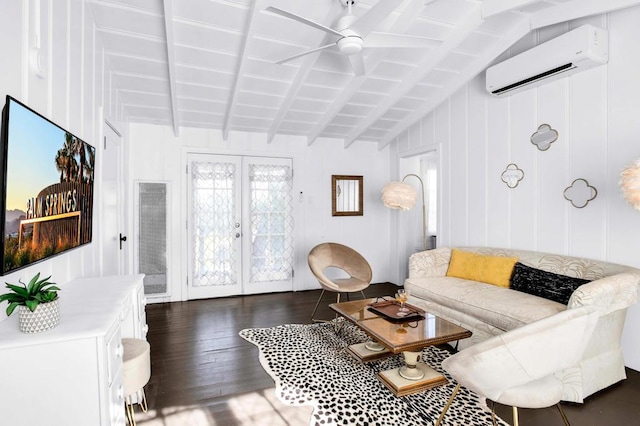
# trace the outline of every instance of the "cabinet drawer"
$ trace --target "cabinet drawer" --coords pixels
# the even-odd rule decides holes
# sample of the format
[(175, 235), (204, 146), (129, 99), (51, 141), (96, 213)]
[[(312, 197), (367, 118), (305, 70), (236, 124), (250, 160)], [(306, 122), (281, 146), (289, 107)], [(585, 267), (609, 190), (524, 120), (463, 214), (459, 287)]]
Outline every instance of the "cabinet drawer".
[(141, 286), (138, 290), (136, 295), (137, 317), (137, 326), (140, 331), (137, 337), (141, 338), (146, 340), (146, 336), (148, 331), (148, 327), (146, 319), (146, 303), (147, 301), (146, 296), (144, 293), (144, 288)]
[(119, 370), (109, 388), (109, 410), (108, 415), (109, 421), (109, 425), (116, 426), (124, 426), (126, 421), (126, 416), (124, 406), (124, 390), (122, 380), (122, 375)]
[(124, 322), (130, 314), (132, 309), (133, 309), (133, 304), (131, 299), (131, 295), (128, 295), (122, 305), (122, 310), (120, 314), (120, 318), (121, 322)]
[(124, 349), (122, 343), (121, 328), (117, 326), (107, 341), (107, 358), (108, 380), (109, 385), (112, 385), (117, 372), (121, 369), (123, 353)]

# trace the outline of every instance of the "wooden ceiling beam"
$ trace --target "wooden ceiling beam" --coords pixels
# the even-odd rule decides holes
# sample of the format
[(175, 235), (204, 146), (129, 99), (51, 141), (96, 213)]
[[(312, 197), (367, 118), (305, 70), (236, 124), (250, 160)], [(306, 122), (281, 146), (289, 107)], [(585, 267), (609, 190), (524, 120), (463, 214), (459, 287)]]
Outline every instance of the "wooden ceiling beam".
[(169, 88), (171, 103), (172, 121), (174, 134), (175, 138), (179, 136), (179, 126), (180, 126), (178, 113), (175, 62), (174, 42), (173, 21), (173, 9), (172, 0), (163, 0), (164, 16), (164, 22), (166, 37), (167, 62), (168, 68)]
[(494, 44), (480, 56), (476, 59), (461, 73), (451, 82), (447, 86), (446, 90), (441, 91), (437, 96), (424, 103), (421, 107), (415, 110), (390, 130), (386, 136), (379, 142), (378, 149), (380, 150), (393, 141), (399, 135), (434, 110), (435, 108), (486, 68), (492, 61), (529, 32), (528, 17), (522, 17), (520, 21), (513, 25), (513, 29), (502, 37), (499, 41)]
[(439, 47), (431, 51), (418, 65), (415, 72), (405, 79), (397, 89), (395, 89), (393, 95), (384, 98), (369, 115), (356, 126), (348, 135), (345, 141), (345, 148), (351, 145), (363, 133), (370, 127), (403, 97), (409, 93), (418, 83), (424, 79), (433, 68), (458, 46), (475, 30), (482, 24), (483, 20), (481, 14), (482, 11), (480, 3), (472, 9)]
[[(345, 88), (336, 99), (323, 117), (314, 127), (308, 137), (308, 145), (311, 145), (334, 119), (337, 115), (353, 96), (361, 87), (363, 83), (367, 80), (366, 75), (362, 76), (357, 76), (353, 75)], [(426, 4), (430, 3), (423, 0), (407, 0), (400, 15), (389, 28), (382, 28), (381, 31), (395, 32), (404, 33), (418, 17), (420, 12)], [(368, 70), (374, 69), (384, 58), (389, 49), (375, 49), (374, 52), (370, 53), (365, 64), (365, 69)]]
[[(286, 96), (281, 105), (276, 116), (273, 121), (267, 134), (267, 142), (271, 143), (280, 128), (282, 122), (290, 110), (295, 101), (300, 89), (306, 80), (321, 52), (319, 51), (305, 56), (288, 91)], [(334, 1), (329, 11), (322, 21), (323, 24), (328, 26), (344, 9), (339, 1)], [(327, 34), (317, 39), (318, 45), (327, 45), (331, 39), (335, 39), (335, 36)]]
[(230, 126), (237, 100), (239, 89), (239, 82), (243, 75), (246, 64), (246, 60), (248, 52), (247, 48), (249, 40), (251, 39), (253, 35), (255, 19), (259, 9), (256, 5), (262, 1), (260, 0), (251, 0), (249, 7), (247, 18), (247, 22), (243, 37), (242, 45), (239, 53), (238, 54), (238, 63), (232, 86), (230, 96), (227, 105), (223, 127), (223, 140), (227, 142), (230, 129)]

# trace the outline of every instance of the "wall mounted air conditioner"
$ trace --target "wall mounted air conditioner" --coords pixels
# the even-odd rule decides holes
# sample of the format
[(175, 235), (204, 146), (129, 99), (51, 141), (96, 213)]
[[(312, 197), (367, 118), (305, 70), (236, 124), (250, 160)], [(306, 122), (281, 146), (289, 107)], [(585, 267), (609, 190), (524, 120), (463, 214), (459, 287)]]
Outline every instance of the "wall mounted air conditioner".
[(488, 92), (496, 96), (507, 96), (599, 65), (607, 63), (608, 59), (608, 31), (589, 25), (584, 25), (542, 44), (487, 69), (486, 74), (486, 88)]

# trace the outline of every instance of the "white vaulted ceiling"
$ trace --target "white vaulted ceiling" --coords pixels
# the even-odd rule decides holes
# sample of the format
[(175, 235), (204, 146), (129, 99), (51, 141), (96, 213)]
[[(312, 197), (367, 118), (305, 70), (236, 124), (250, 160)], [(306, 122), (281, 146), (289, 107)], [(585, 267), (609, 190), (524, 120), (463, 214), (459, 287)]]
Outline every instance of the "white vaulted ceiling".
[[(334, 41), (335, 37), (314, 28), (266, 11), (271, 5), (333, 28), (346, 11), (341, 0), (89, 0), (127, 118), (130, 122), (170, 125), (178, 134), (180, 127), (199, 127), (223, 130), (225, 140), (231, 130), (267, 133), (270, 141), (277, 134), (306, 135), (309, 145), (319, 137), (344, 139), (346, 147), (357, 140), (374, 142), (384, 146), (480, 72), (511, 45), (533, 29), (638, 3), (631, 0), (398, 0), (396, 9), (377, 25), (374, 30), (433, 38), (439, 42), (428, 48), (364, 49), (365, 75), (356, 77), (346, 57), (334, 51), (322, 51), (279, 65), (273, 62)], [(352, 11), (360, 16), (381, 0), (358, 0)]]

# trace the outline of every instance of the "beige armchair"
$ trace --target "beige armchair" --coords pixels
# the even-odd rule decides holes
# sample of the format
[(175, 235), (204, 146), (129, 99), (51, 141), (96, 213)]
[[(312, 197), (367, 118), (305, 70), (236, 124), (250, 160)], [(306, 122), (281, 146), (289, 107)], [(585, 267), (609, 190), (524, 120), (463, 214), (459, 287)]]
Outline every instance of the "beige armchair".
[(458, 383), (435, 426), (439, 425), (461, 385), (480, 395), (500, 403), (513, 406), (514, 426), (518, 426), (518, 416), (517, 407), (526, 408), (542, 408), (557, 405), (565, 424), (569, 423), (559, 403), (563, 392), (563, 382), (553, 374), (579, 363), (600, 315), (594, 306), (585, 306), (560, 312), (551, 316), (474, 345), (448, 358), (441, 365)]
[[(360, 292), (365, 299), (363, 290), (369, 286), (372, 278), (372, 270), (365, 258), (353, 249), (341, 244), (329, 242), (320, 244), (314, 247), (310, 252), (308, 256), (308, 263), (312, 272), (318, 280), (322, 288), (322, 292), (316, 304), (311, 317), (313, 321), (319, 321), (314, 318), (315, 314), (325, 292), (328, 291), (337, 293), (337, 302), (340, 303), (340, 293), (349, 293)], [(350, 276), (347, 278), (331, 279), (325, 275), (325, 269), (332, 267), (340, 269)]]

